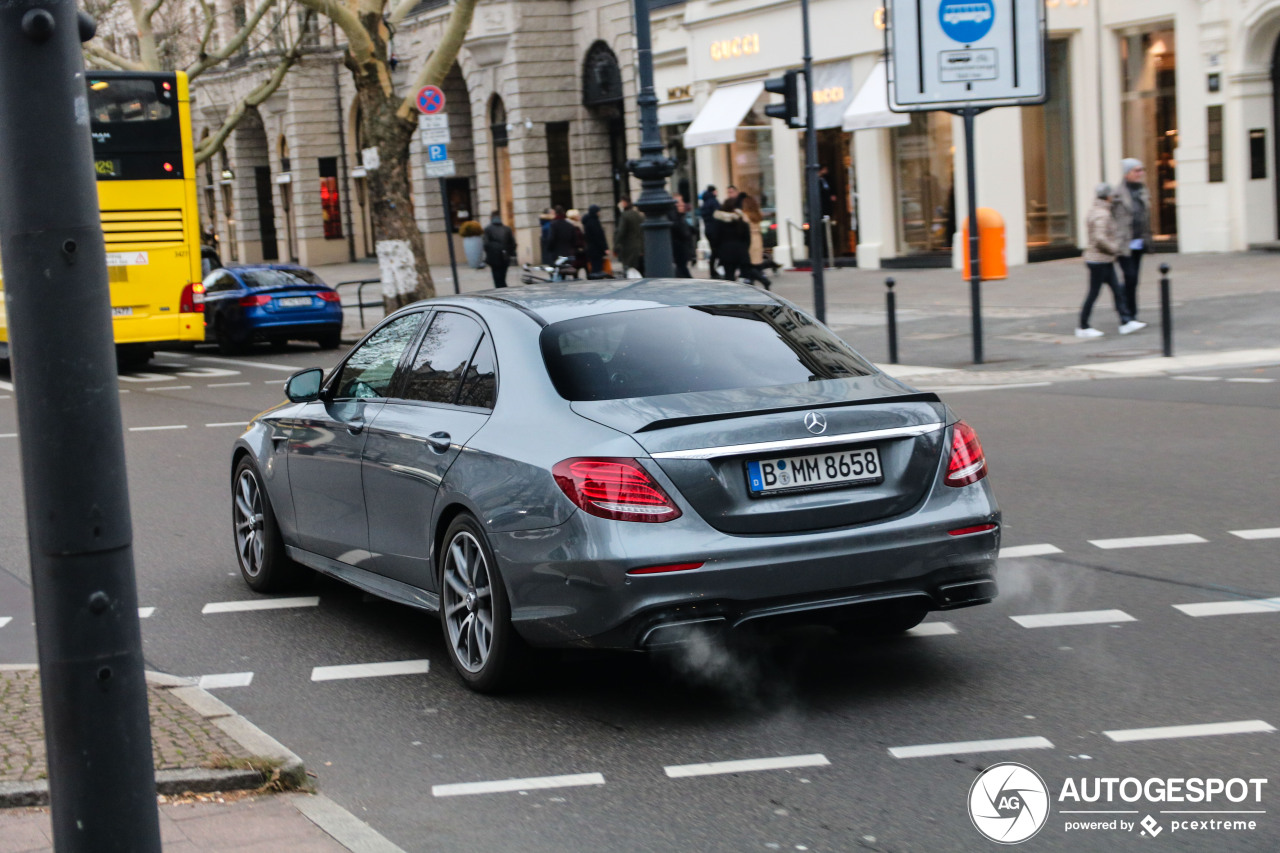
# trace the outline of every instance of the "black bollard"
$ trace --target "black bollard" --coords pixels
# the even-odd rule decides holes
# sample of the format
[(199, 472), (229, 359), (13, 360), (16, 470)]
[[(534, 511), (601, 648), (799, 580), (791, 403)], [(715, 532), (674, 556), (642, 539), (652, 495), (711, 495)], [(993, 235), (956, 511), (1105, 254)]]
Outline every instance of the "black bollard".
[(889, 362), (893, 364), (898, 364), (898, 352), (896, 318), (896, 298), (893, 289), (895, 282), (894, 278), (888, 277), (885, 282), (887, 290), (886, 297), (888, 332)]
[(1173, 353), (1172, 328), (1172, 319), (1169, 274), (1170, 266), (1166, 263), (1162, 263), (1159, 268), (1161, 273), (1160, 289), (1163, 350), (1163, 357), (1172, 357)]

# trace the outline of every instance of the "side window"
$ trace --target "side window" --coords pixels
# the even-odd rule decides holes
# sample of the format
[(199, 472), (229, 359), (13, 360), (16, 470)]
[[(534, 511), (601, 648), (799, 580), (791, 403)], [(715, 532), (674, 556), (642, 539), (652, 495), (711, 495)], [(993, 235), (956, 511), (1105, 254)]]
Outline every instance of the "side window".
[(424, 336), (410, 368), (403, 397), (407, 399), (438, 403), (454, 404), (476, 346), (484, 332), (479, 323), (468, 316), (451, 312), (438, 312)]
[(489, 337), (485, 336), (481, 340), (469, 367), (458, 400), (459, 405), (471, 406), (490, 409), (494, 407), (496, 399), (496, 385), (495, 353)]
[(343, 365), (335, 393), (337, 398), (377, 398), (387, 396), (396, 367), (404, 351), (412, 339), (423, 316), (420, 311), (400, 318), (384, 326), (358, 348)]
[(221, 271), (216, 271), (206, 278), (206, 293), (214, 293), (238, 289), (238, 284), (231, 274)]

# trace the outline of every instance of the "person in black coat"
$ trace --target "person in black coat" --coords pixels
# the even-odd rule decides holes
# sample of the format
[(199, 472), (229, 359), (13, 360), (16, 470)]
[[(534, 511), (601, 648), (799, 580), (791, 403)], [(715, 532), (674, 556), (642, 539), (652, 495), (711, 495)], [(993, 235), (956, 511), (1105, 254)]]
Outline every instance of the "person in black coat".
[(740, 275), (747, 276), (752, 268), (749, 255), (750, 239), (749, 225), (737, 208), (737, 199), (730, 198), (726, 200), (714, 214), (718, 238), (718, 249), (719, 259), (724, 268), (722, 279), (735, 282)]
[(500, 211), (491, 212), (491, 222), (483, 231), (483, 245), (486, 262), (491, 270), (495, 288), (506, 288), (506, 276), (510, 261), (516, 256), (517, 246), (512, 229), (502, 223)]
[(720, 207), (716, 187), (709, 184), (701, 197), (701, 203), (699, 215), (703, 222), (703, 233), (709, 244), (710, 249), (708, 261), (709, 267), (709, 277), (715, 277), (717, 264), (719, 259), (718, 254), (720, 224), (715, 218), (715, 213)]
[(566, 218), (565, 208), (561, 205), (557, 205), (554, 209), (554, 219), (550, 226), (548, 234), (548, 245), (553, 264), (558, 262), (561, 257), (568, 258), (571, 262), (576, 257), (578, 249), (578, 243), (582, 238), (582, 234), (575, 225)]
[(672, 217), (672, 226), (671, 235), (675, 276), (679, 278), (692, 278), (688, 266), (696, 257), (696, 235), (687, 218), (689, 209), (682, 196), (677, 193)]
[(582, 217), (582, 222), (588, 266), (589, 277), (599, 277), (604, 275), (604, 259), (608, 251), (607, 239), (599, 217), (600, 205), (591, 204), (587, 214)]

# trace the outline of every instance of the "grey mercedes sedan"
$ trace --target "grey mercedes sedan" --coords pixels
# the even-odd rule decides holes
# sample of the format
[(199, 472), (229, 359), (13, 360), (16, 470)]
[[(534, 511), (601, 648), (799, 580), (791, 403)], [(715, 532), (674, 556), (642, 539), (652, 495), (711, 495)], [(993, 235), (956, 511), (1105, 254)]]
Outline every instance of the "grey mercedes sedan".
[(439, 614), (452, 662), (466, 684), (484, 692), (509, 686), (530, 647), (673, 648), (710, 633), (795, 624), (830, 625), (847, 634), (877, 635), (909, 630), (930, 612), (992, 601), (1001, 520), (977, 434), (933, 394), (920, 392), (880, 371), (808, 314), (773, 294), (730, 282), (644, 280), (547, 284), (434, 299), (403, 308), (376, 327), (326, 377), (319, 368), (296, 373), (286, 384), (288, 401), (258, 416), (235, 444), (231, 463), (235, 544), (243, 578), (263, 593), (287, 588), (308, 568), (409, 606)]

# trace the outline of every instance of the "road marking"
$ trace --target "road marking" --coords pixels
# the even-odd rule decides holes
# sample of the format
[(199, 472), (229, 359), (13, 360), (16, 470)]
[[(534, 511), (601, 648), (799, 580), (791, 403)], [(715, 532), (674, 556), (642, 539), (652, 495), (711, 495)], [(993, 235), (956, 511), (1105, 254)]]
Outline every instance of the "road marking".
[(0, 389), (11, 392), (15, 390), (13, 384), (8, 382), (0, 381)]
[(1243, 377), (1239, 378), (1230, 378), (1226, 379), (1227, 382), (1232, 383), (1268, 384), (1277, 382), (1277, 380), (1273, 378), (1252, 378)]
[(1269, 598), (1271, 599), (1236, 600), (1196, 603), (1173, 605), (1175, 609), (1179, 610), (1187, 615), (1195, 617), (1265, 613), (1275, 613), (1280, 612), (1280, 598)]
[(12, 395), (0, 395), (0, 399), (12, 399)]
[(233, 673), (213, 674), (200, 676), (198, 683), (199, 687), (206, 690), (239, 687), (246, 687), (250, 685), (254, 675), (253, 671)]
[(163, 426), (158, 426), (136, 427), (129, 428), (129, 432), (146, 431), (182, 430), (189, 428), (185, 425), (165, 425)]
[(175, 391), (178, 390), (190, 390), (192, 386), (175, 386), (153, 387), (144, 388), (145, 391), (150, 392)]
[(1273, 726), (1261, 720), (1186, 725), (1124, 730), (1106, 731), (1102, 733), (1115, 742), (1125, 742), (1249, 733), (1267, 733), (1276, 731)]
[(436, 797), (442, 797), (520, 791), (606, 784), (603, 775), (598, 772), (581, 774), (501, 780), (497, 781), (438, 785), (432, 786), (432, 794)]
[(668, 777), (679, 778), (806, 767), (827, 766), (831, 763), (823, 754), (806, 755), (756, 759), (751, 759), (681, 765), (667, 766), (663, 769)]
[(1223, 377), (1211, 376), (1196, 376), (1179, 375), (1169, 377), (1175, 380), (1209, 382), (1220, 381)]
[(1262, 529), (1258, 529), (1230, 531), (1231, 534), (1243, 539), (1250, 540), (1280, 538), (1280, 528), (1266, 528)]
[(153, 606), (149, 607), (138, 607), (138, 618), (143, 619), (149, 618), (154, 614), (156, 607)]
[(1205, 543), (1209, 541), (1195, 534), (1174, 534), (1166, 535), (1097, 540), (1089, 540), (1092, 545), (1104, 549), (1118, 549), (1185, 544)]
[(919, 637), (923, 637), (949, 635), (953, 635), (958, 633), (957, 629), (949, 622), (932, 622), (918, 625), (905, 632), (905, 636)]
[(1106, 610), (1069, 612), (1014, 616), (1009, 617), (1024, 628), (1040, 628), (1137, 621), (1134, 617), (1118, 609)]
[(919, 745), (889, 748), (889, 752), (895, 759), (978, 753), (1024, 749), (1052, 749), (1053, 745), (1048, 739), (1041, 737), (1013, 738)]
[(13, 617), (0, 617), (0, 628), (4, 627), (11, 622)]
[(209, 388), (240, 387), (246, 386), (250, 386), (252, 383), (248, 381), (240, 381), (242, 382), (212, 383), (206, 386)]
[(283, 384), (284, 380), (275, 379), (273, 380), (264, 380), (264, 384)]
[(206, 614), (310, 607), (319, 606), (319, 596), (302, 597), (264, 598), (212, 603), (205, 604), (201, 612)]
[(14, 438), (18, 437), (18, 433), (7, 433), (3, 434), (0, 434), (0, 438)]
[(930, 386), (926, 378), (920, 382), (920, 387), (929, 389), (937, 393), (950, 394), (989, 391), (1020, 389), (1051, 386), (1052, 382), (1013, 383), (996, 385), (966, 385), (944, 386)]
[(319, 667), (312, 668), (311, 681), (324, 681), (415, 674), (426, 674), (429, 670), (429, 660), (422, 659), (366, 664), (359, 664)]
[(230, 427), (244, 427), (248, 425), (245, 421), (239, 421), (235, 422), (211, 423), (204, 424), (207, 428)]
[(264, 369), (281, 371), (293, 373), (297, 372), (303, 368), (291, 365), (283, 365), (243, 360), (237, 360), (212, 357), (198, 357), (198, 360), (231, 365), (253, 367)]
[(1001, 548), (998, 554), (998, 558), (1013, 558), (1041, 556), (1062, 553), (1062, 549), (1050, 544), (1031, 544), (1033, 545), (1015, 546)]

